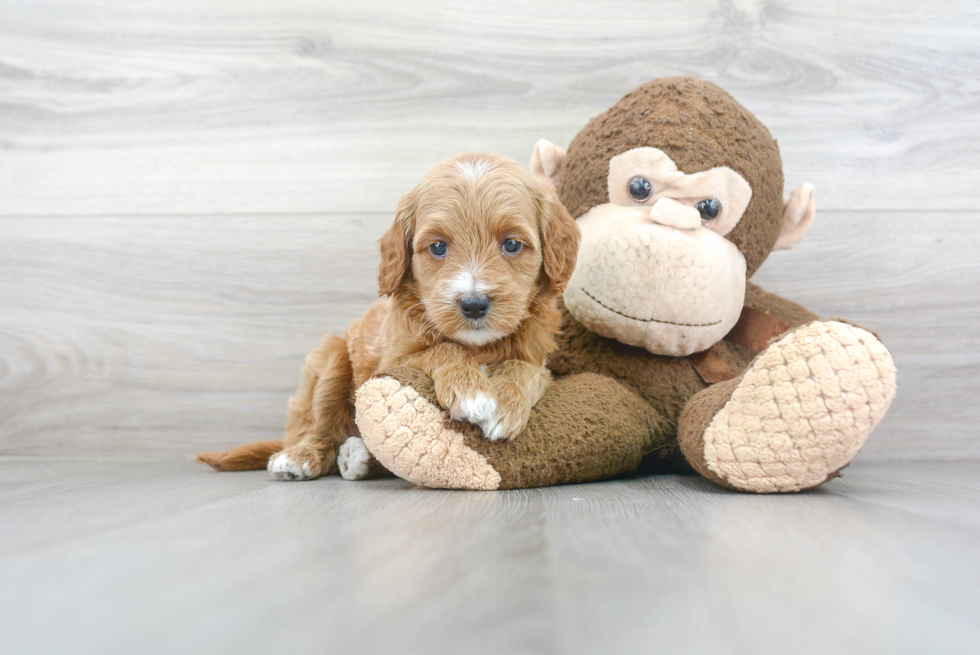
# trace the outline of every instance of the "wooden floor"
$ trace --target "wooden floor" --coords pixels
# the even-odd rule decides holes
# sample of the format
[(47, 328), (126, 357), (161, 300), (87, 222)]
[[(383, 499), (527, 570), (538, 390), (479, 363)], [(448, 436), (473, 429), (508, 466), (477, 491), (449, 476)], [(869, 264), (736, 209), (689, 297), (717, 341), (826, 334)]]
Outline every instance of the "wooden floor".
[[(341, 653), (980, 653), (980, 204), (980, 1), (810, 0), (457, 1), (425, 0), (0, 0), (0, 653)], [(815, 227), (797, 249), (772, 255), (753, 280), (825, 316), (843, 316), (879, 332), (898, 363), (898, 398), (845, 477), (809, 494), (760, 498), (722, 491), (695, 477), (657, 477), (519, 492), (455, 493), (414, 488), (400, 481), (269, 483), (264, 473), (217, 475), (187, 461), (191, 453), (279, 436), (304, 356), (326, 332), (339, 333), (376, 298), (376, 243), (399, 200), (436, 161), (465, 150), (492, 150), (526, 163), (539, 137), (566, 146), (585, 123), (639, 83), (681, 73), (717, 82), (762, 119), (781, 145), (788, 187), (814, 182), (819, 206)]]
[(754, 496), (723, 491), (694, 476), (658, 476), (584, 485), (509, 492), (450, 492), (421, 489), (393, 479), (353, 483), (334, 478), (305, 483), (271, 483), (264, 472), (219, 475), (191, 462), (144, 459), (1, 458), (0, 465), (0, 630), (4, 653), (487, 653), (976, 653), (980, 631), (980, 463), (857, 464), (820, 490), (791, 496)]

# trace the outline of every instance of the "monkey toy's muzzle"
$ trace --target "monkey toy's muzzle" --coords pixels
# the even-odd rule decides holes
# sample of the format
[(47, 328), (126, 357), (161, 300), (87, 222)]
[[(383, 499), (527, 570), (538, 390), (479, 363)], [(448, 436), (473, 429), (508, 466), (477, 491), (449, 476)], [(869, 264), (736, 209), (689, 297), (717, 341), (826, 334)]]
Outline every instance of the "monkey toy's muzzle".
[(683, 210), (697, 211), (672, 201), (659, 210), (660, 200), (652, 207), (626, 207), (608, 204), (593, 208), (577, 221), (583, 233), (578, 262), (564, 295), (565, 304), (581, 323), (596, 333), (661, 355), (684, 356), (705, 350), (723, 338), (737, 322), (744, 302), (746, 271), (746, 261), (736, 246), (717, 233), (694, 222)]

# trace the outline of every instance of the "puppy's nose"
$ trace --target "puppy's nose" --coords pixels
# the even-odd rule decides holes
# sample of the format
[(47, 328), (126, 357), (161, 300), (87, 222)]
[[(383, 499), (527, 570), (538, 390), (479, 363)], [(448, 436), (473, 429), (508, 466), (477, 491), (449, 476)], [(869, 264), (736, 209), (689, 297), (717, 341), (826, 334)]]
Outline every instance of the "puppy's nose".
[(488, 296), (483, 295), (481, 296), (464, 296), (459, 301), (459, 306), (462, 313), (467, 319), (478, 319), (485, 316), (490, 306), (490, 300)]

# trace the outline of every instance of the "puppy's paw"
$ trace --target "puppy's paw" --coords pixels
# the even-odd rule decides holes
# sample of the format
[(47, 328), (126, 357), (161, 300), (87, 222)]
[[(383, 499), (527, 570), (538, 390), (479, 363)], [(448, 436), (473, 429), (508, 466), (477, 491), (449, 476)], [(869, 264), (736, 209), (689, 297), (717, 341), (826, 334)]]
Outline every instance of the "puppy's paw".
[(454, 408), (450, 408), (452, 418), (469, 422), (476, 425), (480, 425), (493, 420), (497, 409), (497, 403), (493, 395), (480, 391), (459, 399)]
[(267, 468), (273, 479), (287, 481), (311, 480), (320, 477), (324, 471), (323, 458), (315, 449), (309, 446), (293, 446), (270, 457)]
[(439, 402), (449, 412), (452, 419), (479, 425), (493, 418), (497, 408), (497, 401), (493, 388), (487, 375), (479, 369), (466, 367), (452, 371), (452, 375), (443, 376), (435, 379), (436, 395)]
[(508, 440), (523, 431), (530, 417), (531, 409), (543, 395), (551, 379), (550, 372), (542, 366), (537, 366), (521, 360), (508, 360), (491, 372), (491, 383), (497, 402), (497, 409), (493, 416), (482, 423), (483, 436), (490, 441)]
[(310, 479), (312, 471), (308, 463), (296, 462), (285, 453), (281, 452), (270, 458), (267, 468), (272, 477), (277, 480), (292, 481)]
[(525, 427), (529, 418), (530, 408), (510, 408), (505, 405), (501, 405), (492, 417), (480, 424), (484, 438), (493, 441), (509, 440), (521, 432)]
[(351, 435), (341, 446), (338, 451), (337, 462), (341, 477), (346, 480), (356, 481), (365, 479), (370, 476), (371, 455), (360, 438)]

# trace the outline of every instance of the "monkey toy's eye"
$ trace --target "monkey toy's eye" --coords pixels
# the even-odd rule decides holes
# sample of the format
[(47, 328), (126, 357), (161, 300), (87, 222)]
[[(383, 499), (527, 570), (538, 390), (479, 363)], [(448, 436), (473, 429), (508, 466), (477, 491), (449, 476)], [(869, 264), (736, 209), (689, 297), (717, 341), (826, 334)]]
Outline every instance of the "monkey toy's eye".
[(719, 214), (721, 210), (721, 203), (715, 199), (707, 199), (697, 203), (697, 209), (699, 212), (702, 220), (710, 220), (716, 218)]
[(653, 192), (653, 186), (647, 179), (640, 176), (634, 176), (629, 182), (628, 187), (628, 191), (631, 197), (635, 202), (640, 203), (644, 202), (652, 196)]
[(514, 239), (506, 239), (503, 241), (502, 248), (503, 252), (509, 255), (514, 255), (518, 253), (522, 250), (524, 244)]
[(442, 258), (446, 256), (447, 250), (447, 244), (443, 241), (437, 241), (429, 246), (429, 250), (432, 255), (437, 258)]

